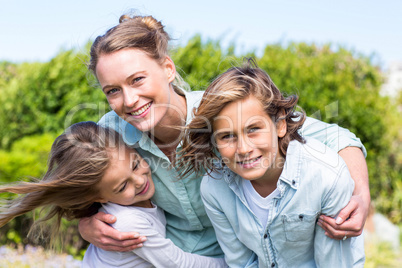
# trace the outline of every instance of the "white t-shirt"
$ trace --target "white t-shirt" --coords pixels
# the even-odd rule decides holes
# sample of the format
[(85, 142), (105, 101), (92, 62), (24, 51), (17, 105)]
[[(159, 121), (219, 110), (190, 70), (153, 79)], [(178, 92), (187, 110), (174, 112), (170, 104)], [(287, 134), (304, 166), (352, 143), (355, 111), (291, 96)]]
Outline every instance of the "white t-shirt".
[(185, 252), (173, 244), (173, 242), (165, 237), (166, 231), (165, 229), (166, 221), (163, 210), (154, 205), (154, 208), (146, 208), (131, 206), (123, 206), (112, 203), (107, 203), (99, 210), (116, 216), (117, 220), (112, 226), (116, 229), (123, 232), (135, 231), (147, 237), (147, 240), (143, 243), (143, 247), (132, 250), (134, 251), (125, 252), (105, 251), (90, 244), (85, 254), (83, 262), (83, 267), (137, 267), (143, 268), (148, 267), (183, 267), (181, 268), (196, 267), (202, 268), (209, 267), (228, 267), (222, 258), (214, 258), (202, 256)]
[(277, 188), (270, 194), (266, 197), (262, 197), (254, 188), (249, 180), (242, 180), (242, 185), (243, 191), (245, 195), (246, 200), (250, 208), (260, 221), (265, 229), (270, 211), (269, 209), (273, 206), (271, 203), (274, 197), (279, 196), (279, 191)]

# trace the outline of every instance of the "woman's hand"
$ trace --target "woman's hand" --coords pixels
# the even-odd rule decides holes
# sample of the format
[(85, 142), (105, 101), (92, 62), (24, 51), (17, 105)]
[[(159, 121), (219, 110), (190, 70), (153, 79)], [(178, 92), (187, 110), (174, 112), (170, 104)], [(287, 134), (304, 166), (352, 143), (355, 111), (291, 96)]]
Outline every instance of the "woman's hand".
[(112, 215), (103, 213), (104, 212), (98, 212), (98, 213), (90, 217), (80, 219), (79, 224), (79, 231), (83, 239), (84, 239), (97, 247), (107, 251), (116, 251), (123, 252), (132, 250), (143, 246), (142, 242), (146, 241), (146, 237), (141, 236), (137, 233), (133, 232), (119, 232), (109, 225), (116, 221), (116, 217)]
[(359, 236), (362, 232), (368, 213), (368, 209), (360, 196), (354, 194), (351, 199), (347, 206), (341, 210), (336, 219), (323, 215), (321, 215), (318, 221), (318, 225), (322, 227), (325, 231), (325, 233), (329, 238), (340, 240), (346, 238)]

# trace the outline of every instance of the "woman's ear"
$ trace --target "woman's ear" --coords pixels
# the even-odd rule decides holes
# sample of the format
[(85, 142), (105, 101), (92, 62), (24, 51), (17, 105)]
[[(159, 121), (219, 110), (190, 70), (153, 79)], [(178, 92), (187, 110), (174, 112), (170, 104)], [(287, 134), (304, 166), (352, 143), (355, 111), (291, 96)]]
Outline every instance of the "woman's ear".
[(167, 76), (169, 83), (173, 82), (175, 78), (176, 74), (176, 72), (175, 65), (172, 59), (168, 56), (167, 55), (164, 64), (164, 66)]

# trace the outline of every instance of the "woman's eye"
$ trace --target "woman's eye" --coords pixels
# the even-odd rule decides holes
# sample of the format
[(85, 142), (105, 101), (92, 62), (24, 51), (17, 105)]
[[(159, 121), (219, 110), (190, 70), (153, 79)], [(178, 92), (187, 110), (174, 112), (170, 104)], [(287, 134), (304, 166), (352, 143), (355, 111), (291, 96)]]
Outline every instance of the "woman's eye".
[(143, 77), (137, 77), (132, 80), (132, 84), (133, 84), (137, 83), (143, 79), (145, 78)]
[(106, 95), (109, 95), (117, 92), (119, 90), (117, 88), (113, 88), (109, 90), (106, 92)]
[(119, 192), (119, 193), (124, 191), (126, 189), (127, 183), (128, 182), (124, 182), (124, 183), (121, 188), (120, 188), (118, 192)]

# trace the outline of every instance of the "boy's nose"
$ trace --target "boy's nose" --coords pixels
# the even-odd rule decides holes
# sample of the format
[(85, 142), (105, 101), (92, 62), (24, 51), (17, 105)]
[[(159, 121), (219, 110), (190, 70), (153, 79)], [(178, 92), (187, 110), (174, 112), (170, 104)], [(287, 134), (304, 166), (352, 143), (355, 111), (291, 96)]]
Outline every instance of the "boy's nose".
[(239, 137), (238, 140), (237, 149), (237, 153), (241, 155), (245, 155), (249, 153), (253, 150), (253, 148), (250, 143), (250, 141), (246, 138), (248, 137)]

